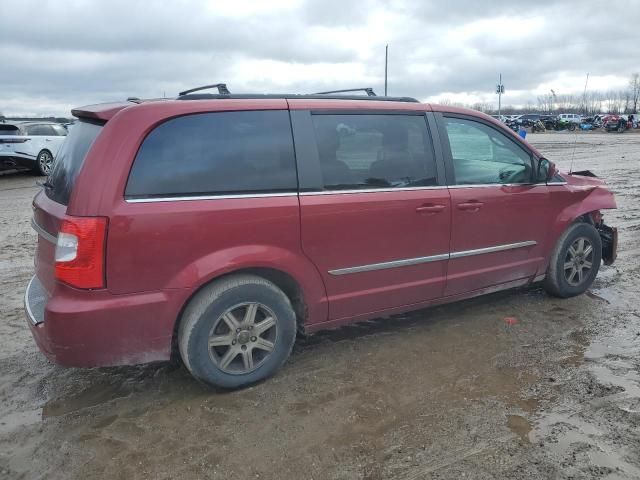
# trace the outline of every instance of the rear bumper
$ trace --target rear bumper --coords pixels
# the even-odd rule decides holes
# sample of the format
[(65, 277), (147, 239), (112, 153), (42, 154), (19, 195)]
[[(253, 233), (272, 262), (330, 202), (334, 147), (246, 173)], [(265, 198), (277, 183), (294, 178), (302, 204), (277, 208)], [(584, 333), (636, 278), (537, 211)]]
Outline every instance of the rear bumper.
[(38, 279), (34, 277), (29, 284), (25, 296), (25, 311), (29, 327), (38, 347), (52, 361), (63, 366), (90, 367), (138, 364), (170, 359), (173, 329), (183, 301), (189, 293), (185, 290), (174, 290), (123, 295), (114, 295), (105, 290), (82, 291), (63, 285), (56, 285), (54, 294), (50, 296), (45, 292)]
[(0, 164), (6, 166), (12, 167), (16, 167), (33, 168), (36, 164), (36, 156), (31, 155), (26, 153), (14, 152), (0, 152)]

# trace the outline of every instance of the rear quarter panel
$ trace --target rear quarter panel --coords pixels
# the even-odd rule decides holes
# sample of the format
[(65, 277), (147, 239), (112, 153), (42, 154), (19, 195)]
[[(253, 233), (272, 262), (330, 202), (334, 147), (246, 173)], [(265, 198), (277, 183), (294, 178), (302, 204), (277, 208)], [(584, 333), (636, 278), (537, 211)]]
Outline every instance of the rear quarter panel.
[(272, 268), (288, 274), (298, 282), (302, 289), (308, 309), (309, 322), (326, 320), (327, 311), (325, 290), (318, 272), (301, 251), (299, 206), (297, 194), (285, 197), (197, 200), (148, 203), (129, 203), (122, 201), (111, 214), (107, 245), (107, 288), (115, 294), (172, 289), (183, 289), (194, 291), (211, 280), (227, 273), (249, 268)]

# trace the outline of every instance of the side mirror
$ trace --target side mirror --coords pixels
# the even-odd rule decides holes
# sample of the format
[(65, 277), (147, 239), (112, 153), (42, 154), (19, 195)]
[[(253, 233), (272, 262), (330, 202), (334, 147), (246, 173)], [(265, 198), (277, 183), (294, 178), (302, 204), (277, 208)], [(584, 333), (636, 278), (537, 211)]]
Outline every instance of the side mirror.
[(537, 182), (542, 182), (546, 183), (552, 180), (558, 171), (556, 165), (552, 162), (545, 158), (540, 158), (538, 163), (537, 178)]

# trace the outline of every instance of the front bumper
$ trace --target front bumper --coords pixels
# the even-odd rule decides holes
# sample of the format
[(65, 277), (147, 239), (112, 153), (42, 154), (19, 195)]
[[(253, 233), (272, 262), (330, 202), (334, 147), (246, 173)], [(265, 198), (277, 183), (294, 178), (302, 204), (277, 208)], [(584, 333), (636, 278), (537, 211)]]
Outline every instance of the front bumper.
[(602, 242), (602, 260), (605, 265), (609, 265), (613, 264), (617, 257), (618, 239), (618, 232), (616, 227), (610, 227), (602, 223), (596, 227), (600, 235)]
[(114, 295), (106, 290), (82, 291), (58, 283), (51, 295), (46, 292), (37, 277), (33, 277), (25, 293), (25, 312), (30, 330), (40, 350), (53, 362), (64, 366), (79, 367), (92, 367), (137, 364), (170, 359), (173, 329), (181, 307), (188, 295), (188, 291), (179, 289), (122, 295)]

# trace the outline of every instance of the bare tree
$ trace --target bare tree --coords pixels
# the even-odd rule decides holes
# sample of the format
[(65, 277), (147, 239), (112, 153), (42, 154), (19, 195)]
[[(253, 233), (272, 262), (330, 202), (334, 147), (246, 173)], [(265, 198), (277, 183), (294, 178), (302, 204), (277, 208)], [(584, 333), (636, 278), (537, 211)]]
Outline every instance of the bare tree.
[(633, 73), (629, 82), (631, 97), (631, 106), (632, 110), (631, 113), (635, 114), (639, 112), (637, 112), (638, 104), (640, 100), (640, 73)]

